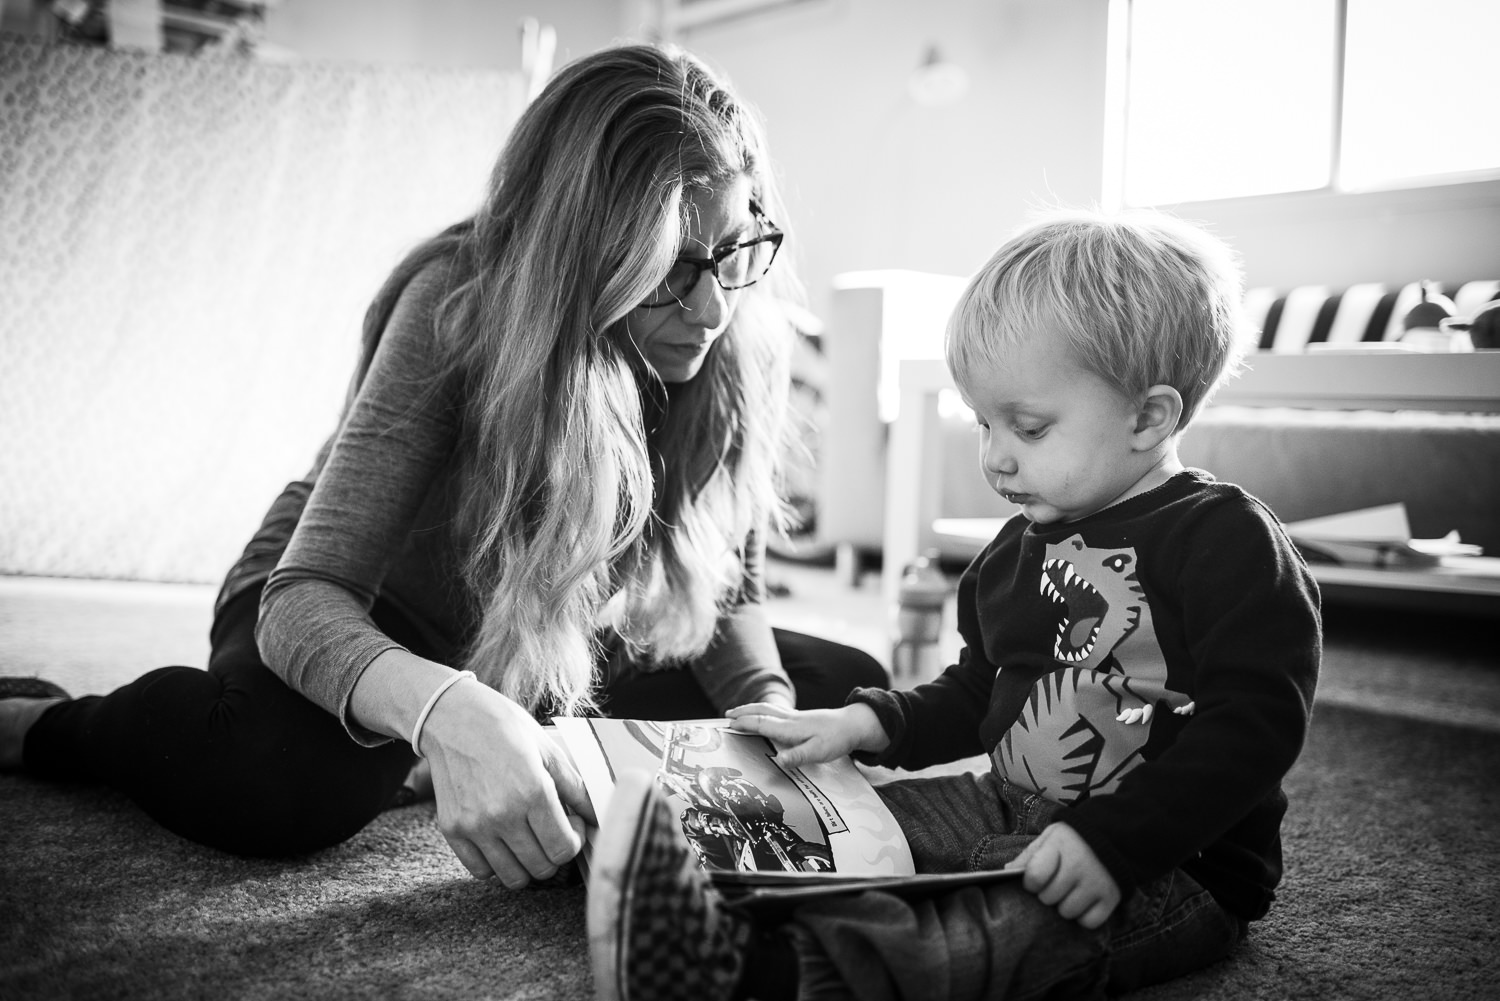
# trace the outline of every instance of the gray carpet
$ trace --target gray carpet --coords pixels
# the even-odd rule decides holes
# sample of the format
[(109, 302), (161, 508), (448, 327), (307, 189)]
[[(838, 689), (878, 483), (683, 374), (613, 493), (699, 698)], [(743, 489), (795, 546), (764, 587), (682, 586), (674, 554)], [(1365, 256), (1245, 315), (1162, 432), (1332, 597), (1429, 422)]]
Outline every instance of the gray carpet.
[[(125, 799), (104, 789), (47, 785), (16, 775), (0, 775), (0, 1001), (65, 998), (431, 998), (584, 999), (590, 997), (580, 888), (513, 893), (471, 880), (452, 857), (424, 805), (389, 812), (345, 846), (286, 862), (245, 861), (198, 847), (160, 829)], [(1287, 785), (1294, 804), (1286, 825), (1287, 872), (1279, 901), (1235, 957), (1211, 970), (1131, 995), (1132, 1001), (1263, 999), (1487, 1001), (1500, 996), (1500, 809), (1495, 779), (1500, 769), (1500, 671), (1491, 622), (1330, 609), (1324, 678), (1309, 744)], [(77, 692), (102, 691), (162, 662), (200, 663), (210, 589), (143, 589), (143, 585), (78, 586), (0, 578), (0, 665), (6, 673), (47, 673)], [(880, 643), (879, 610), (871, 596), (823, 590), (822, 578), (793, 574), (794, 598), (778, 612), (787, 626), (809, 629), (844, 624), (847, 641)]]
[(422, 806), (392, 812), (339, 848), (290, 862), (247, 861), (210, 851), (166, 833), (119, 796), (98, 790), (54, 787), (6, 775), (0, 782), (6, 817), (0, 835), (0, 998), (483, 998), (548, 999), (589, 997), (581, 890), (511, 893), (466, 877)]
[[(93, 788), (57, 787), (9, 774), (0, 778), (0, 998), (436, 998), (581, 999), (589, 997), (581, 888), (514, 893), (470, 880), (452, 859), (425, 805), (391, 812), (338, 849), (287, 862), (245, 861), (204, 849), (162, 831), (119, 795)], [(1350, 999), (1423, 997), (1485, 1001), (1500, 995), (1500, 853), (1495, 832), (1500, 810), (1494, 779), (1500, 760), (1500, 734), (1331, 707), (1320, 708), (1306, 754), (1288, 782), (1295, 806), (1287, 824), (1287, 874), (1277, 906), (1232, 960), (1200, 974), (1132, 994), (1139, 1001), (1262, 998)]]

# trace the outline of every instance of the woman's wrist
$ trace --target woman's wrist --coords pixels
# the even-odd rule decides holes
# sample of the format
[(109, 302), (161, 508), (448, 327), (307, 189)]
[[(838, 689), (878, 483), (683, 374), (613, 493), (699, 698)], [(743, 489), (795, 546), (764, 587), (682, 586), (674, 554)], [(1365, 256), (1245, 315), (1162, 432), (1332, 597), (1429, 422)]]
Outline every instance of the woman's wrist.
[(475, 680), (476, 676), (473, 671), (466, 670), (455, 673), (440, 683), (435, 689), (419, 712), (411, 732), (409, 742), (414, 752), (422, 757), (421, 740), (425, 724), (434, 707), (452, 687), (465, 680)]
[(349, 697), (348, 712), (353, 721), (368, 730), (404, 741), (411, 739), (419, 716), (440, 685), (461, 676), (455, 669), (417, 656), (403, 649), (393, 648), (380, 653), (361, 673)]

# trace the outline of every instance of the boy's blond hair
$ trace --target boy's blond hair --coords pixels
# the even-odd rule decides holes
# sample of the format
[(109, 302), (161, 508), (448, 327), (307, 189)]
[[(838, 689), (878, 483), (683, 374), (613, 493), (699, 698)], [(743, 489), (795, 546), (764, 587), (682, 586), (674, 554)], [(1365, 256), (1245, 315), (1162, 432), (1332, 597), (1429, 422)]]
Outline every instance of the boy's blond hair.
[(964, 289), (949, 321), (946, 336), (946, 361), (958, 384), (975, 365), (992, 363), (1001, 349), (1033, 333), (1063, 338), (1081, 366), (1134, 400), (1151, 385), (1170, 385), (1182, 395), (1183, 411), (1176, 430), (1184, 429), (1221, 381), (1236, 367), (1245, 327), (1242, 310), (1243, 278), (1231, 248), (1196, 226), (1154, 210), (1111, 213), (1071, 210), (1050, 214), (1022, 229), (999, 249)]

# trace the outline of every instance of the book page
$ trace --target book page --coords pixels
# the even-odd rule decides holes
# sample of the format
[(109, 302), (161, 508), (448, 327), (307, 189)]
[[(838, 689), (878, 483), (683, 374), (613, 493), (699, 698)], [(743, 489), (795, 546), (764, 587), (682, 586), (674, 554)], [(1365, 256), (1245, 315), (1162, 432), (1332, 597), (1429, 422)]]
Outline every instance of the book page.
[(914, 872), (910, 851), (897, 823), (871, 785), (848, 758), (799, 768), (781, 768), (774, 745), (765, 738), (733, 731), (726, 720), (663, 722), (595, 718), (555, 720), (558, 732), (583, 777), (597, 814), (604, 816), (616, 778), (628, 769), (653, 770), (704, 869), (732, 873), (776, 873), (778, 877), (906, 876)]

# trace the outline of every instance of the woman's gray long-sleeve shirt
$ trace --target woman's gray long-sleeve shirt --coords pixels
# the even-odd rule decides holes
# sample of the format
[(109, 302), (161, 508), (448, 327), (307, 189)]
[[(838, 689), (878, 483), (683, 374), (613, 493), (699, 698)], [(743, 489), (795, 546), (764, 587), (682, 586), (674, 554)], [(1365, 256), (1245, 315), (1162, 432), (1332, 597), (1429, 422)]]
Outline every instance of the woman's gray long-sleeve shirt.
[[(404, 290), (384, 331), (372, 363), (337, 432), (323, 448), (306, 479), (287, 485), (220, 590), (219, 605), (265, 579), (256, 636), (265, 662), (295, 690), (339, 717), (355, 740), (372, 745), (388, 739), (359, 725), (348, 713), (349, 697), (362, 671), (381, 653), (400, 646), (374, 624), (369, 613), (377, 596), (397, 607), (422, 635), (427, 658), (453, 664), (477, 631), (479, 602), (468, 591), (453, 530), (458, 492), (454, 459), (461, 407), (457, 389), (441, 373), (433, 320), (443, 289), (441, 265), (421, 271)], [(738, 604), (724, 616), (709, 652), (686, 666), (719, 710), (791, 690), (760, 605), (762, 546), (753, 536), (746, 549), (745, 582)]]

